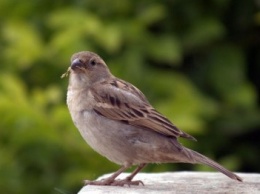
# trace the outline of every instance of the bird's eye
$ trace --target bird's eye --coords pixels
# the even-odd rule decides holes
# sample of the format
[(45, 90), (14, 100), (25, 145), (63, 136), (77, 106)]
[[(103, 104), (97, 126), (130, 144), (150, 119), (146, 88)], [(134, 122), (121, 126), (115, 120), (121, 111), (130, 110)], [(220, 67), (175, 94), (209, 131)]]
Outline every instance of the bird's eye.
[(91, 66), (95, 66), (96, 65), (96, 61), (95, 60), (91, 60), (90, 62)]

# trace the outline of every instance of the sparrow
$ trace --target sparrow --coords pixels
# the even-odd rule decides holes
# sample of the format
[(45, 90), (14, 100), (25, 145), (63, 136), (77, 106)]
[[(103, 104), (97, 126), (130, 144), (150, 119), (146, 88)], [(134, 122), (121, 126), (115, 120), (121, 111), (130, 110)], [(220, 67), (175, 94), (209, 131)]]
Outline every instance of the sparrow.
[[(102, 58), (93, 52), (85, 51), (74, 53), (71, 59), (71, 64), (67, 71), (62, 77), (69, 75), (69, 82), (67, 94), (67, 104), (72, 120), (86, 142), (97, 152), (111, 161), (121, 166), (121, 168), (109, 177), (101, 180), (85, 181), (85, 185), (110, 185), (114, 186), (135, 185), (145, 184), (140, 180), (133, 180), (134, 176), (149, 163), (183, 163), (202, 164), (207, 165), (221, 172), (232, 179), (242, 182), (242, 178), (231, 172), (216, 162), (201, 154), (185, 147), (178, 142), (178, 138), (185, 138), (191, 140), (196, 140), (195, 138), (179, 129), (168, 119), (156, 110), (149, 102), (143, 93), (137, 88), (131, 84), (112, 75), (108, 67)], [(124, 179), (116, 179), (122, 172), (134, 165), (138, 166), (129, 176)]]

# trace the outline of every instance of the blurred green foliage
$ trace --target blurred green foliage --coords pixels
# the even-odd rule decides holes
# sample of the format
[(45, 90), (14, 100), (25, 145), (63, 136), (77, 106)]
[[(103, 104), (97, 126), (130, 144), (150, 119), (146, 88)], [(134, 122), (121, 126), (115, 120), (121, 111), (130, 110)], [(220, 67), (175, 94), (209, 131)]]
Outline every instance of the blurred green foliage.
[[(82, 179), (94, 179), (102, 174), (115, 171), (118, 167), (97, 154), (85, 144), (71, 121), (65, 102), (68, 79), (59, 79), (70, 64), (70, 57), (73, 53), (83, 50), (89, 50), (100, 54), (110, 67), (113, 74), (132, 83), (141, 89), (156, 108), (167, 116), (180, 128), (196, 137), (199, 143), (183, 141), (184, 144), (216, 160), (232, 170), (248, 172), (259, 172), (260, 124), (259, 94), (260, 82), (260, 14), (258, 1), (229, 0), (167, 1), (142, 0), (138, 1), (123, 0), (53, 1), (48, 0), (30, 1), (0, 0), (0, 57), (1, 61), (0, 82), (0, 181), (1, 193), (74, 193), (80, 190)], [(198, 169), (210, 169), (202, 166), (164, 164), (166, 165), (150, 165), (145, 171), (156, 171)]]

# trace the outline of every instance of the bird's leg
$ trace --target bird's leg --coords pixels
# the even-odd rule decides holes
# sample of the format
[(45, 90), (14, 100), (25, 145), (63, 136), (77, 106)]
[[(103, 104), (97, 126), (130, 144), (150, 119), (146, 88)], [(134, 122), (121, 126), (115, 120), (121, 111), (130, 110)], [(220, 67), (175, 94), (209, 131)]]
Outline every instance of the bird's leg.
[(142, 164), (141, 164), (128, 176), (124, 179), (120, 180), (115, 180), (111, 185), (117, 186), (121, 186), (128, 185), (128, 186), (133, 185), (137, 185), (141, 184), (144, 185), (144, 184), (141, 180), (133, 181), (132, 180), (136, 174), (146, 166), (146, 164), (144, 163)]
[[(109, 177), (101, 180), (91, 181), (85, 180), (84, 183), (86, 185), (114, 185), (113, 183), (118, 181), (115, 181), (115, 178), (118, 176), (124, 171), (130, 167), (130, 165), (125, 165), (127, 166), (122, 166), (119, 170), (114, 173)], [(119, 185), (122, 186), (124, 185)]]
[(131, 181), (137, 173), (143, 169), (147, 164), (143, 163), (144, 164), (140, 164), (127, 178), (126, 176), (126, 180), (127, 180)]

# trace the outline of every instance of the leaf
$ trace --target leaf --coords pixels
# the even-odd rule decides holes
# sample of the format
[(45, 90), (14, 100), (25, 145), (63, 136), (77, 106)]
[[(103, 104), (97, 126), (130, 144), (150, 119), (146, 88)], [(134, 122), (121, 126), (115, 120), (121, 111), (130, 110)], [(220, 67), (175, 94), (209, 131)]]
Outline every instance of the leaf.
[(197, 22), (193, 24), (183, 36), (183, 37), (185, 48), (194, 48), (203, 46), (213, 42), (220, 39), (221, 38), (225, 35), (225, 28), (223, 24), (218, 20), (215, 18), (205, 17), (198, 20), (194, 22)]
[(42, 53), (44, 53), (44, 47), (39, 32), (29, 24), (22, 21), (18, 21), (14, 22), (13, 21), (9, 21), (4, 25), (3, 30), (3, 36), (7, 43), (7, 46), (3, 49), (4, 55), (8, 61), (12, 61), (12, 65), (17, 67), (21, 69), (24, 69), (30, 67), (33, 63), (33, 62), (42, 57)]
[(182, 56), (182, 49), (180, 44), (177, 38), (172, 35), (173, 36), (158, 36), (157, 38), (153, 37), (149, 37), (151, 38), (147, 40), (147, 52), (150, 58), (158, 62), (163, 63), (167, 63), (172, 65), (176, 65), (180, 63)]

